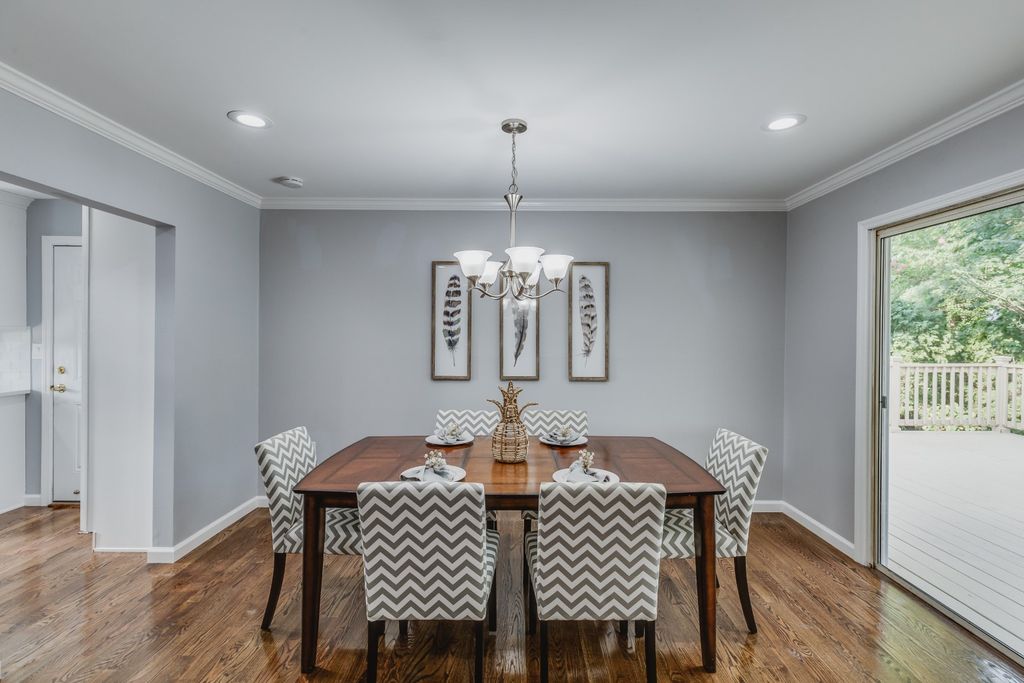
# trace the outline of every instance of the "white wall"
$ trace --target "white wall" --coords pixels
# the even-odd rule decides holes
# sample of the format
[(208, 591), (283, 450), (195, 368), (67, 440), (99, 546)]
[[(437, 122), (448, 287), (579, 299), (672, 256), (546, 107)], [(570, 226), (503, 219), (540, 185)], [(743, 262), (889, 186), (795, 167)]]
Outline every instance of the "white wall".
[[(26, 213), (28, 199), (0, 191), (0, 326), (26, 326)], [(0, 397), (0, 513), (23, 505), (25, 494), (25, 396)]]
[[(544, 408), (589, 410), (592, 430), (604, 434), (647, 434), (657, 436), (703, 462), (717, 426), (727, 426), (765, 444), (771, 451), (759, 493), (762, 500), (782, 497), (782, 384), (785, 246), (785, 215), (776, 213), (528, 213), (519, 217), (519, 243), (537, 242), (556, 253), (571, 253), (581, 260), (611, 261), (610, 382), (603, 383), (567, 381), (567, 304), (564, 295), (552, 295), (541, 301), (541, 380), (521, 382), (524, 401), (539, 401)], [(322, 458), (368, 434), (422, 434), (432, 429), (434, 412), (440, 407), (489, 408), (484, 399), (498, 397), (498, 306), (494, 301), (473, 299), (472, 381), (430, 381), (430, 263), (469, 246), (500, 251), (507, 239), (507, 215), (496, 212), (263, 211), (261, 233), (260, 430), (263, 437), (300, 424), (309, 426)]]
[(152, 544), (154, 425), (155, 387), (155, 228), (95, 210), (91, 210), (89, 233), (89, 345), (88, 410), (90, 464), (88, 493), (96, 549), (148, 549)]

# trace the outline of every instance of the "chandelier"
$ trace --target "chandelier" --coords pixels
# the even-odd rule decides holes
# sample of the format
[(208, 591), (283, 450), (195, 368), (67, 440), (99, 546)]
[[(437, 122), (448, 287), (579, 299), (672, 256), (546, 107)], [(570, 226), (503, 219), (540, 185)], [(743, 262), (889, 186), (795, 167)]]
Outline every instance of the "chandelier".
[[(512, 118), (502, 121), (501, 130), (511, 135), (511, 183), (504, 197), (509, 209), (509, 248), (505, 250), (509, 260), (503, 262), (489, 260), (493, 252), (481, 250), (465, 250), (454, 253), (463, 273), (469, 282), (471, 291), (479, 292), (480, 296), (498, 300), (510, 295), (516, 300), (539, 299), (557, 291), (561, 292), (559, 285), (566, 275), (573, 256), (561, 254), (545, 254), (542, 248), (531, 246), (516, 246), (516, 211), (523, 197), (518, 193), (516, 157), (516, 136), (528, 130), (525, 120)], [(542, 271), (546, 279), (550, 281), (551, 288), (542, 293), (538, 293), (538, 285)], [(492, 287), (498, 280), (502, 280), (492, 292)]]

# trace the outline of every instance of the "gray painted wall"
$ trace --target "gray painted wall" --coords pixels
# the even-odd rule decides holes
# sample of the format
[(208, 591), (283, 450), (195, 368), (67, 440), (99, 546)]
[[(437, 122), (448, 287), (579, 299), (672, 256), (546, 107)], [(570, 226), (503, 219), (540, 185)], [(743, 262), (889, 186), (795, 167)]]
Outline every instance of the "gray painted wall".
[[(82, 206), (65, 200), (49, 199), (36, 199), (29, 206), (27, 212), (27, 306), (28, 325), (32, 328), (32, 343), (42, 344), (41, 311), (41, 252), (42, 236), (81, 236)], [(40, 494), (42, 360), (32, 360), (32, 391), (26, 402), (26, 494)]]
[(0, 92), (0, 170), (175, 226), (174, 245), (174, 400), (173, 469), (156, 462), (154, 473), (173, 471), (173, 509), (154, 510), (154, 529), (173, 529), (174, 542), (180, 541), (254, 495), (254, 464), (252, 448), (258, 433), (259, 211), (152, 161), (7, 92)]
[[(611, 382), (570, 384), (566, 377), (567, 314), (565, 297), (553, 294), (541, 303), (541, 381), (523, 383), (525, 401), (539, 401), (543, 407), (588, 409), (593, 431), (608, 434), (653, 434), (703, 461), (716, 426), (728, 426), (764, 443), (772, 452), (759, 494), (762, 499), (779, 499), (782, 491), (782, 414), (785, 218), (783, 214), (703, 213), (527, 213), (520, 216), (520, 244), (538, 242), (553, 252), (572, 253), (579, 259), (611, 261)], [(396, 212), (262, 211), (260, 282), (260, 438), (305, 423), (318, 443), (321, 458), (368, 434), (428, 433), (438, 407), (487, 408), (484, 399), (498, 397), (497, 304), (476, 299), (473, 308), (473, 380), (468, 382), (430, 381), (430, 261), (447, 259), (457, 248), (484, 247), (500, 252), (507, 239), (506, 215), (495, 212)]]
[(1024, 168), (1024, 108), (1017, 108), (788, 213), (786, 293), (785, 408), (785, 500), (852, 542), (854, 532), (854, 424), (857, 222), (1013, 171)]

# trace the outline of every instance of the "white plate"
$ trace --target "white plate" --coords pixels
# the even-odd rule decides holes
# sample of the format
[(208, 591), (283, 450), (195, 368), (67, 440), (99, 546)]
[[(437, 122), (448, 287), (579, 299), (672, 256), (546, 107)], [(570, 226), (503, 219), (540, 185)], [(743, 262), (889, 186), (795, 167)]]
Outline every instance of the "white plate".
[[(448, 469), (452, 473), (453, 477), (450, 481), (456, 482), (463, 480), (466, 476), (466, 472), (463, 468), (456, 466), (448, 465)], [(425, 466), (417, 466), (403, 471), (401, 477), (407, 477), (418, 476)], [(429, 481), (441, 481), (433, 479)]]
[(587, 437), (583, 436), (578, 437), (576, 440), (565, 443), (549, 439), (547, 436), (540, 436), (539, 441), (544, 444), (557, 447), (567, 448), (585, 445), (587, 442)]
[[(553, 473), (552, 477), (555, 482), (564, 483), (589, 483), (587, 482), (571, 482), (568, 478), (570, 469), (566, 468), (564, 469), (560, 469)], [(605, 482), (588, 482), (591, 483), (617, 483), (621, 481), (618, 475), (612, 472), (598, 468), (592, 468), (592, 471), (609, 477), (609, 481)]]
[(465, 445), (473, 442), (474, 438), (472, 435), (459, 441), (449, 442), (444, 441), (435, 435), (430, 435), (425, 438), (426, 443), (437, 446), (454, 446)]

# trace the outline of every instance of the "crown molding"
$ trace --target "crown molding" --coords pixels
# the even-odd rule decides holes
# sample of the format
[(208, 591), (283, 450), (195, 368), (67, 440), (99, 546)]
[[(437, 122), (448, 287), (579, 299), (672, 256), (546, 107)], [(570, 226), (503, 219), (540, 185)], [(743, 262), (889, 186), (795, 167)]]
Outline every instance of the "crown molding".
[(20, 97), (169, 168), (254, 207), (260, 207), (260, 196), (224, 178), (157, 143), (137, 133), (0, 61), (0, 88)]
[(812, 201), (969, 129), (1019, 106), (1024, 104), (1024, 80), (1021, 80), (983, 99), (824, 179), (786, 198), (785, 205), (787, 211)]
[(13, 207), (25, 211), (34, 199), (34, 198), (16, 194), (0, 190), (0, 205)]
[[(529, 199), (521, 205), (519, 211), (572, 212), (776, 212), (786, 210), (785, 201), (768, 199)], [(461, 198), (442, 199), (428, 198), (364, 198), (264, 197), (260, 209), (305, 210), (385, 210), (408, 211), (508, 211), (507, 206), (502, 200)]]

